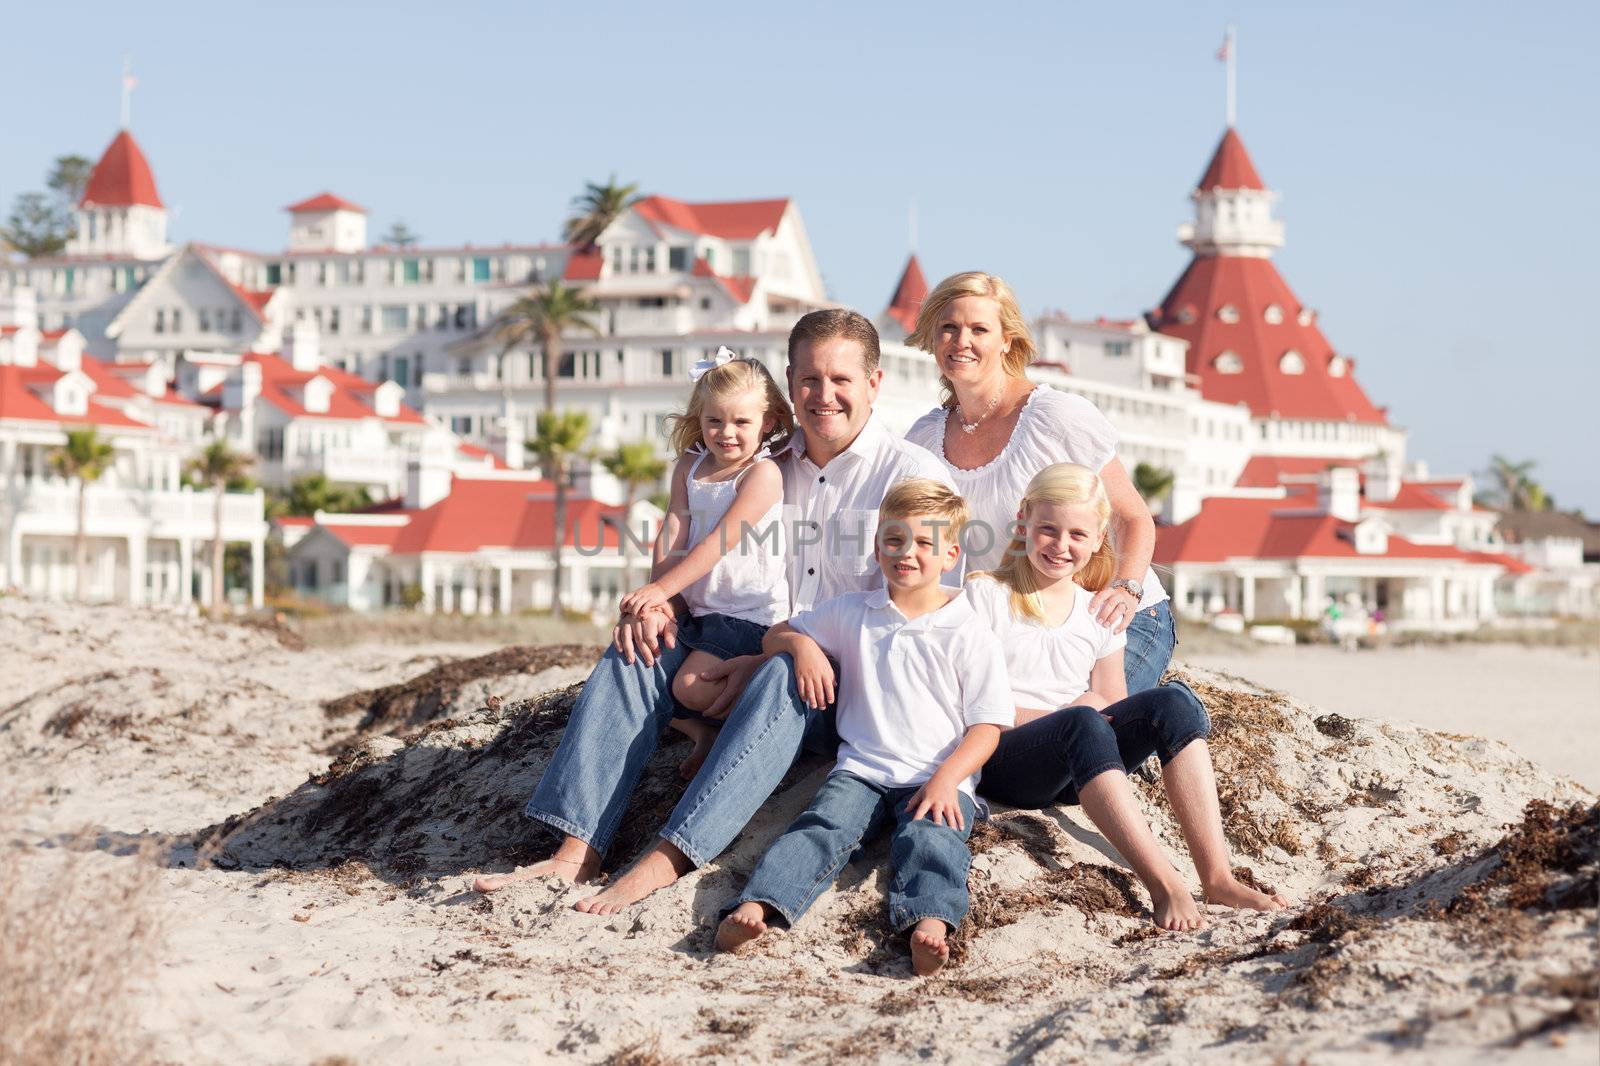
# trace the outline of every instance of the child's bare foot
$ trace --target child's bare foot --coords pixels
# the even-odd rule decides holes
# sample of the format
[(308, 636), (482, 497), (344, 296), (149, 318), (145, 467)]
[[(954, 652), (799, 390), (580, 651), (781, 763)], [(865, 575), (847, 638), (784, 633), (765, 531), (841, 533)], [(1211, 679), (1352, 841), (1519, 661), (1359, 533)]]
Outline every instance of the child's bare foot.
[(1154, 913), (1154, 923), (1160, 928), (1170, 931), (1192, 931), (1204, 928), (1207, 924), (1186, 887), (1180, 882), (1171, 886), (1148, 886), (1151, 893)]
[(715, 946), (718, 951), (729, 952), (734, 951), (763, 934), (768, 927), (765, 921), (765, 906), (759, 902), (748, 901), (741, 904), (724, 918), (719, 924), (715, 939)]
[(1239, 881), (1230, 874), (1226, 878), (1203, 886), (1203, 895), (1206, 903), (1269, 912), (1283, 909), (1289, 905), (1289, 900), (1280, 893), (1267, 893), (1252, 888)]
[(717, 730), (706, 722), (696, 719), (675, 719), (670, 723), (672, 728), (688, 737), (693, 743), (692, 752), (680, 763), (679, 770), (681, 778), (690, 782), (695, 776), (711, 750), (717, 736)]
[(553, 876), (570, 883), (581, 884), (593, 879), (598, 872), (601, 855), (577, 837), (566, 837), (550, 859), (508, 873), (478, 877), (473, 884), (473, 890), (483, 893), (492, 893), (518, 882)]
[(926, 918), (917, 923), (910, 938), (913, 970), (917, 976), (927, 976), (937, 972), (948, 962), (950, 952), (947, 941), (947, 925), (942, 919)]
[(657, 890), (672, 884), (692, 867), (692, 863), (670, 844), (660, 842), (626, 873), (603, 891), (574, 904), (575, 909), (589, 914), (604, 915), (615, 914)]

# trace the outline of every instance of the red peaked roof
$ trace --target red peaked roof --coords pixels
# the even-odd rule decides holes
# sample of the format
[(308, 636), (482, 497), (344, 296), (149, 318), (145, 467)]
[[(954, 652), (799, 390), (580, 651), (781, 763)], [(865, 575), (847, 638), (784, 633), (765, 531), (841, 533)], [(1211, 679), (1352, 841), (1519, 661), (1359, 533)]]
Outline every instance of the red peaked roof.
[[(262, 398), (293, 417), (322, 418), (352, 420), (381, 417), (388, 422), (422, 424), (426, 421), (421, 414), (403, 404), (399, 405), (397, 414), (393, 416), (379, 416), (371, 404), (376, 385), (347, 371), (328, 366), (319, 367), (315, 372), (296, 371), (291, 364), (274, 354), (247, 353), (243, 361), (260, 365), (262, 373)], [(326, 412), (311, 412), (305, 409), (295, 394), (305, 383), (319, 375), (334, 384)]]
[(403, 523), (398, 523), (379, 525), (344, 523), (340, 522), (337, 517), (329, 516), (320, 523), (322, 528), (348, 546), (370, 546), (392, 548), (408, 526)]
[(917, 257), (913, 252), (908, 260), (887, 309), (888, 316), (896, 321), (908, 334), (914, 329), (917, 314), (928, 293), (928, 287)]
[(125, 206), (139, 204), (160, 208), (164, 206), (159, 197), (151, 169), (143, 153), (128, 131), (124, 129), (111, 142), (92, 172), (80, 203), (107, 206)]
[[(1301, 304), (1268, 258), (1208, 255), (1195, 257), (1150, 318), (1154, 329), (1189, 341), (1188, 371), (1199, 377), (1204, 398), (1221, 403), (1245, 403), (1257, 417), (1387, 423), (1384, 413), (1374, 405), (1356, 381), (1349, 359), (1339, 377), (1328, 371), (1335, 352), (1313, 320), (1300, 323)], [(1215, 363), (1224, 352), (1232, 352), (1243, 364), (1240, 373), (1223, 373)], [(1279, 363), (1288, 351), (1298, 352), (1305, 366), (1302, 373), (1286, 373)], [(1281, 318), (1275, 325), (1265, 320), (1266, 309), (1276, 304)], [(1236, 321), (1224, 322), (1217, 313), (1223, 307), (1232, 307)]]
[(1253, 456), (1247, 462), (1236, 481), (1236, 486), (1242, 488), (1277, 488), (1286, 476), (1304, 477), (1319, 474), (1330, 467), (1361, 467), (1361, 461), (1356, 459), (1321, 457)]
[[(554, 545), (554, 487), (552, 482), (532, 479), (498, 480), (455, 477), (448, 496), (414, 516), (391, 547), (395, 555), (446, 552), (470, 553), (486, 547), (549, 551)], [(581, 542), (586, 549), (594, 547), (603, 538), (605, 548), (619, 547), (615, 526), (601, 521), (605, 517), (620, 517), (624, 509), (591, 499), (568, 499), (567, 546)]]
[(563, 280), (572, 281), (595, 281), (600, 279), (604, 256), (597, 250), (592, 251), (573, 251), (566, 261), (563, 272)]
[(1197, 186), (1200, 191), (1205, 192), (1216, 188), (1266, 190), (1235, 128), (1229, 127), (1222, 138)]
[(155, 430), (153, 426), (129, 417), (113, 407), (96, 402), (92, 394), (84, 415), (60, 415), (47, 401), (36, 394), (30, 386), (49, 386), (62, 376), (62, 372), (48, 365), (25, 368), (0, 364), (0, 420), (10, 419), (59, 423), (70, 426), (86, 425)]
[(285, 210), (294, 213), (307, 213), (343, 210), (367, 214), (366, 210), (354, 203), (329, 192), (325, 192), (289, 206)]
[(691, 272), (691, 276), (715, 279), (735, 303), (741, 306), (749, 302), (754, 292), (755, 278), (748, 276), (727, 276), (716, 274), (709, 262), (702, 256), (695, 260)]
[(634, 210), (649, 222), (725, 239), (751, 239), (761, 233), (776, 229), (790, 201), (786, 198), (769, 200), (689, 203), (662, 196), (650, 196), (634, 204)]
[(1158, 528), (1153, 563), (1170, 566), (1175, 563), (1218, 563), (1231, 559), (1367, 558), (1434, 559), (1507, 566), (1501, 557), (1485, 553), (1464, 551), (1450, 545), (1418, 544), (1390, 534), (1387, 539), (1387, 549), (1383, 555), (1364, 556), (1356, 551), (1352, 533), (1355, 525), (1325, 513), (1311, 513), (1316, 498), (1310, 490), (1300, 490), (1283, 499), (1246, 499), (1215, 497), (1204, 500), (1199, 514), (1176, 526)]

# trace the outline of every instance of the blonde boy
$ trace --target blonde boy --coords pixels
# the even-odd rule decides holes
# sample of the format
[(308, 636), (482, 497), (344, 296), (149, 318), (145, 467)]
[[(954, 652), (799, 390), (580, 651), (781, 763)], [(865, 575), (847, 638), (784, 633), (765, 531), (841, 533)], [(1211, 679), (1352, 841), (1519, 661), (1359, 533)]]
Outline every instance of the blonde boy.
[[(834, 701), (837, 682), (837, 729), (841, 739), (836, 766), (807, 809), (768, 850), (718, 928), (717, 948), (729, 951), (764, 933), (770, 921), (796, 922), (835, 878), (862, 839), (892, 820), (889, 912), (896, 931), (909, 932), (915, 973), (933, 974), (949, 959), (946, 938), (967, 912), (968, 837), (976, 813), (974, 795), (978, 772), (1015, 716), (1001, 647), (989, 629), (979, 622), (964, 593), (940, 586), (940, 577), (956, 567), (967, 509), (963, 499), (939, 482), (919, 478), (894, 485), (881, 503), (875, 557), (885, 579), (886, 589), (837, 597), (768, 630), (762, 651), (792, 656), (800, 699), (818, 709)], [(840, 663), (837, 681), (829, 657)]]

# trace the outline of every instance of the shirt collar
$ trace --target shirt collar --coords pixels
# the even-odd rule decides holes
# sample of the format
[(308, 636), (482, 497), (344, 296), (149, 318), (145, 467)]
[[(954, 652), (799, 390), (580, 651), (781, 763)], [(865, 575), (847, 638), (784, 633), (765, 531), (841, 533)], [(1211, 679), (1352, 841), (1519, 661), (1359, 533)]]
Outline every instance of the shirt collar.
[[(968, 595), (964, 588), (941, 608), (905, 623), (931, 629), (955, 629), (976, 618)], [(878, 611), (893, 611), (895, 616), (903, 619), (903, 615), (892, 605), (887, 588), (880, 588), (869, 594), (866, 603), (869, 608)]]
[[(856, 437), (847, 448), (843, 450), (834, 460), (847, 456), (855, 458), (866, 458), (878, 450), (888, 433), (878, 413), (874, 410)], [(797, 426), (782, 453), (799, 458), (805, 458), (805, 438), (803, 429)]]

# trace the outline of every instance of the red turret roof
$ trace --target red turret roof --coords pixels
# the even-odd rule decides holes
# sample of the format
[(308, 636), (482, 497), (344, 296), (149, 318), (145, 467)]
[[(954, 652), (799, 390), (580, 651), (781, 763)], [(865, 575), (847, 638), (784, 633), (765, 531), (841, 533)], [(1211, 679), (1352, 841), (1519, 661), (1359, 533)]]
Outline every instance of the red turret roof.
[(1265, 190), (1265, 186), (1259, 176), (1236, 130), (1230, 127), (1225, 133), (1197, 186), (1200, 191), (1208, 191), (1216, 188)]
[[(1329, 372), (1335, 353), (1310, 316), (1301, 324), (1302, 305), (1269, 259), (1249, 256), (1196, 256), (1151, 317), (1151, 325), (1163, 333), (1189, 341), (1188, 371), (1199, 377), (1203, 397), (1221, 403), (1245, 403), (1256, 417), (1386, 423), (1384, 412), (1373, 404), (1353, 377), (1353, 361), (1342, 359), (1340, 375)], [(1281, 360), (1290, 351), (1299, 353), (1304, 366), (1300, 373), (1285, 372)], [(1238, 373), (1222, 372), (1216, 362), (1223, 353), (1232, 353), (1241, 363)], [(1276, 305), (1279, 321), (1269, 323), (1265, 314)], [(1232, 308), (1231, 323), (1218, 317), (1222, 308)]]
[(344, 199), (329, 192), (325, 192), (289, 206), (285, 209), (292, 213), (307, 213), (343, 210), (367, 214), (366, 210), (353, 202)]
[(725, 239), (746, 240), (777, 228), (790, 201), (786, 198), (769, 200), (689, 203), (662, 196), (650, 196), (634, 204), (634, 210), (648, 222)]
[[(392, 543), (393, 555), (412, 555), (427, 552), (474, 552), (485, 547), (508, 548), (515, 550), (550, 550), (554, 544), (554, 487), (552, 482), (532, 479), (479, 479), (455, 476), (448, 496), (416, 514)], [(616, 549), (619, 543), (615, 522), (622, 519), (624, 508), (603, 504), (591, 498), (569, 498), (565, 544)]]
[(124, 129), (111, 142), (92, 172), (80, 203), (104, 206), (126, 206), (138, 204), (160, 208), (164, 206), (158, 195), (152, 171), (143, 153), (128, 131)]
[(914, 329), (917, 315), (928, 294), (928, 287), (917, 257), (913, 252), (908, 260), (887, 309), (887, 315), (901, 325), (908, 334)]

